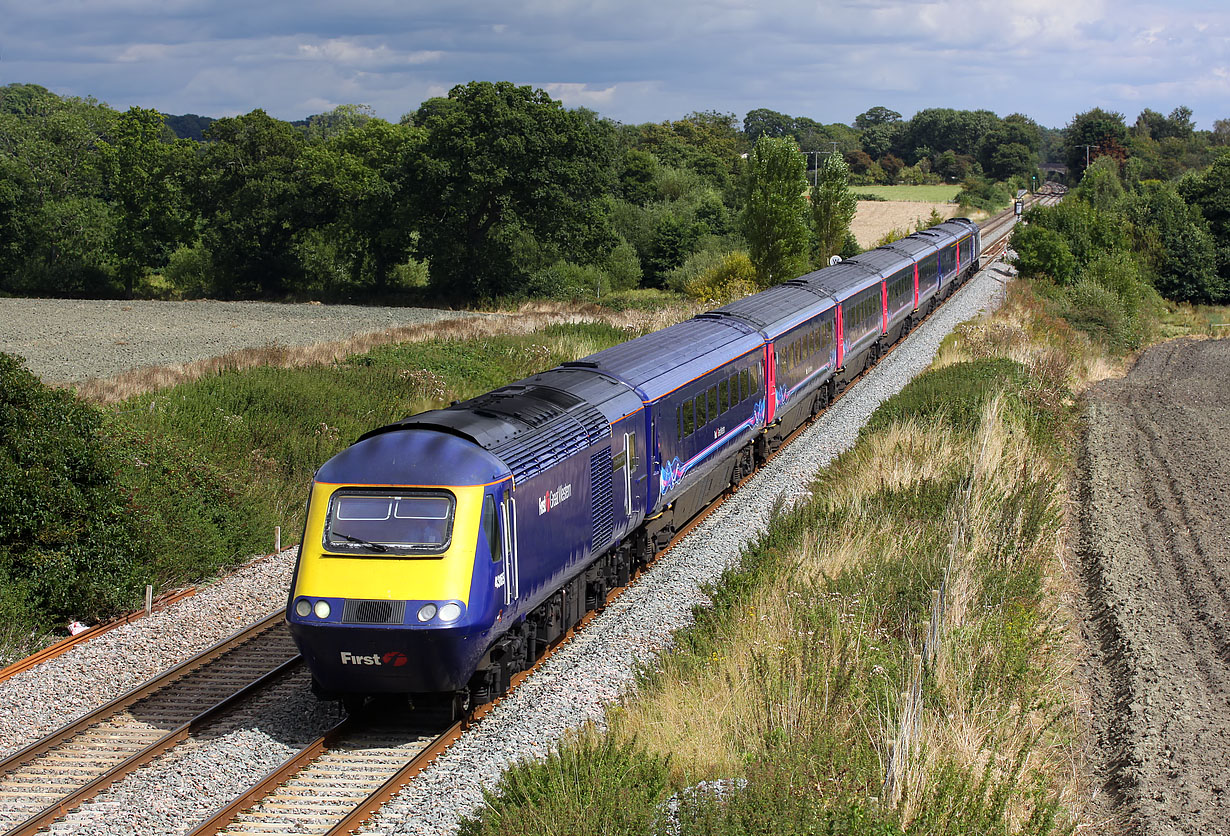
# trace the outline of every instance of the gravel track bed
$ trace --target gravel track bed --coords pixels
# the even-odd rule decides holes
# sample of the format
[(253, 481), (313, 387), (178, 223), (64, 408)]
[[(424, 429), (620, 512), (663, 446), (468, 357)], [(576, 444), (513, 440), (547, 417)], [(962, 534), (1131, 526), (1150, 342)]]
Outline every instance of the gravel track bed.
[(399, 327), (481, 315), (472, 313), (408, 307), (368, 307), (348, 305), (285, 304), (256, 302), (189, 301), (185, 302), (0, 298), (0, 352), (22, 356), (31, 371), (48, 383), (71, 383), (93, 378), (103, 378), (145, 366), (174, 366), (246, 349), (274, 344), (291, 347), (338, 340)]
[[(976, 277), (813, 425), (595, 620), (384, 809), (365, 832), (391, 834), (451, 834), (462, 816), (472, 812), (506, 765), (522, 757), (545, 755), (562, 734), (589, 721), (601, 722), (606, 707), (629, 691), (635, 669), (669, 646), (674, 631), (690, 622), (692, 606), (706, 602), (700, 586), (717, 578), (751, 539), (761, 534), (778, 495), (794, 502), (820, 468), (854, 443), (859, 430), (877, 406), (928, 367), (942, 339), (958, 324), (996, 307), (1002, 295), (1002, 275), (990, 268)], [(69, 653), (0, 684), (0, 756), (19, 748), (283, 605), (294, 558), (294, 549), (248, 566), (170, 608), (81, 645)], [(283, 761), (292, 748), (337, 717), (332, 706), (320, 706), (304, 687), (285, 691), (283, 700), (270, 700), (239, 727), (205, 735), (124, 780), (54, 828), (56, 833), (102, 836), (186, 832), (217, 807)]]

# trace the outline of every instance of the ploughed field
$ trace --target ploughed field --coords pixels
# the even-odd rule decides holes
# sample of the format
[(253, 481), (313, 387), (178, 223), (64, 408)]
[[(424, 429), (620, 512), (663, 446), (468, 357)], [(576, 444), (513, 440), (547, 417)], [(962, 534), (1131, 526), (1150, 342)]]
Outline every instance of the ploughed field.
[(1148, 349), (1124, 379), (1103, 381), (1089, 392), (1080, 544), (1089, 611), (1089, 638), (1102, 665), (1094, 665), (1094, 721), (1103, 751), (1104, 775), (1126, 832), (1149, 834), (1223, 834), (1230, 823), (1230, 340), (1176, 340)]

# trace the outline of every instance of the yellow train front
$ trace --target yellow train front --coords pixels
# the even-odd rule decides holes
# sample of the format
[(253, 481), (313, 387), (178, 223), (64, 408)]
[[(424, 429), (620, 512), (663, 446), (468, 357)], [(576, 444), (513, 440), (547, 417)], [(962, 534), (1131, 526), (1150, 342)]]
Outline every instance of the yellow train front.
[[(313, 675), (313, 687), (321, 697), (354, 700), (376, 694), (452, 695), (484, 701), (503, 691), (511, 677), (576, 622), (610, 585), (598, 556), (612, 550), (643, 516), (643, 501), (612, 502), (612, 447), (631, 465), (644, 462), (644, 450), (627, 448), (645, 429), (640, 399), (629, 387), (592, 372), (554, 370), (463, 404), (418, 415), (368, 434), (320, 467), (312, 486), (306, 526), (287, 607), (288, 626)], [(599, 407), (568, 389), (593, 390)]]

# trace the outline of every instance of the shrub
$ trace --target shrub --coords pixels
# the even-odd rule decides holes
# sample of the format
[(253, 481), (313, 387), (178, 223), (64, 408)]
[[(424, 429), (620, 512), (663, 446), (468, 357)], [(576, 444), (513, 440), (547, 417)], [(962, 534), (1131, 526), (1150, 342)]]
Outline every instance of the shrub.
[(1063, 285), (1072, 281), (1076, 273), (1077, 263), (1063, 235), (1045, 227), (1035, 224), (1030, 224), (1018, 228), (1013, 234), (1011, 244), (1017, 254), (1015, 264), (1021, 275), (1027, 277), (1048, 276)]
[(601, 268), (591, 265), (581, 265), (559, 260), (555, 264), (531, 274), (523, 288), (525, 295), (531, 298), (542, 298), (560, 300), (586, 299), (591, 300), (599, 298), (610, 290), (610, 278)]
[(669, 760), (646, 752), (634, 742), (618, 743), (608, 737), (565, 742), (542, 763), (524, 762), (513, 766), (504, 774), (494, 792), (484, 792), (484, 804), (473, 818), (463, 819), (458, 830), (464, 836), (517, 836), (527, 832), (565, 836), (573, 834), (640, 834), (654, 832), (656, 805), (664, 798), (669, 776)]
[(712, 304), (720, 304), (745, 296), (758, 290), (756, 282), (756, 271), (747, 253), (742, 251), (734, 251), (718, 258), (705, 269), (697, 272), (684, 281), (682, 290), (693, 298)]
[(209, 251), (199, 243), (189, 247), (183, 245), (170, 255), (169, 262), (163, 272), (164, 276), (169, 280), (180, 297), (197, 298), (210, 295), (212, 291), (212, 261)]
[(22, 623), (45, 631), (72, 618), (96, 620), (136, 600), (146, 580), (142, 568), (152, 557), (123, 491), (114, 476), (121, 453), (102, 436), (103, 415), (68, 392), (46, 387), (14, 357), (0, 353), (0, 508), (0, 618), (5, 624)]

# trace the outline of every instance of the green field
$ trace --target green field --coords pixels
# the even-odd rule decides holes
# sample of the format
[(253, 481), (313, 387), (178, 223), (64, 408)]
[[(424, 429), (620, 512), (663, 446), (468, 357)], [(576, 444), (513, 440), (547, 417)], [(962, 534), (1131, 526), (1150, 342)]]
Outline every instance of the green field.
[(873, 194), (890, 201), (903, 201), (933, 203), (943, 203), (952, 201), (961, 190), (961, 185), (956, 185), (939, 184), (932, 185), (859, 186), (851, 187), (851, 191), (863, 194)]

